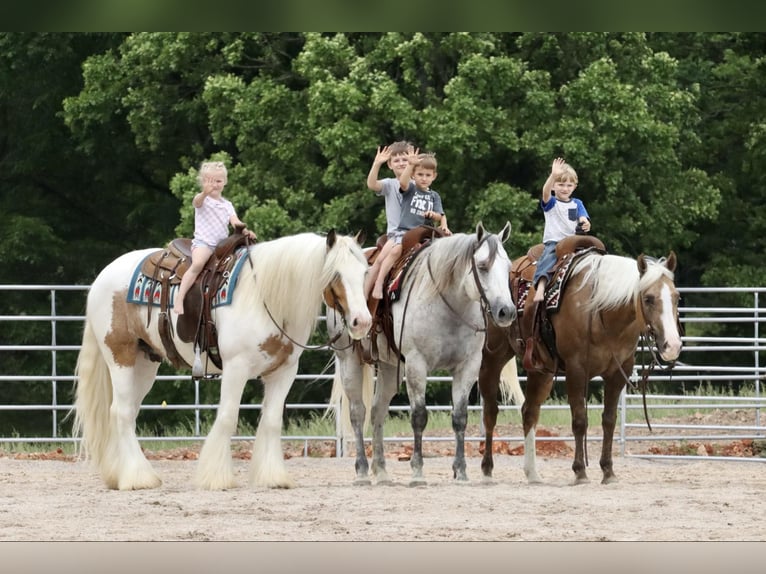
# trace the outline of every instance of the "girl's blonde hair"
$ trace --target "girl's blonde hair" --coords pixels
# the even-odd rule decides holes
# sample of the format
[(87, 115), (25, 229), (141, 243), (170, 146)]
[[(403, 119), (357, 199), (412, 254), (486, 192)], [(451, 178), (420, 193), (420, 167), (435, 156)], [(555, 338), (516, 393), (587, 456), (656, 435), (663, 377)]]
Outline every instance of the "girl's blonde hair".
[(202, 185), (203, 179), (210, 173), (223, 171), (226, 176), (227, 174), (227, 169), (224, 162), (218, 161), (206, 161), (208, 162), (203, 162), (200, 166), (197, 179), (199, 184)]

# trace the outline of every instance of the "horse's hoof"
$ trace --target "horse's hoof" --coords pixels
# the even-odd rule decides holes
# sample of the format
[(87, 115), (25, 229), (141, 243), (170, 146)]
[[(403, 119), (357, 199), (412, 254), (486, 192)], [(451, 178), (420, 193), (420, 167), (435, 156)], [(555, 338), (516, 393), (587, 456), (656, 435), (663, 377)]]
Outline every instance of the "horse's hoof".
[(423, 487), (427, 485), (427, 483), (425, 479), (421, 477), (417, 477), (419, 478), (414, 478), (410, 480), (409, 485), (411, 487)]
[(389, 478), (385, 478), (383, 479), (377, 480), (376, 485), (379, 486), (393, 486), (394, 482)]
[(359, 477), (354, 480), (353, 485), (356, 486), (369, 486), (372, 484), (370, 479), (366, 477)]
[(590, 480), (587, 476), (582, 476), (580, 477), (576, 477), (573, 483), (573, 485), (589, 484)]
[(491, 485), (495, 485), (496, 483), (493, 477), (484, 475), (481, 480), (481, 484), (491, 486)]
[(613, 474), (608, 476), (606, 475), (604, 476), (601, 482), (601, 484), (611, 484), (619, 482), (618, 478)]

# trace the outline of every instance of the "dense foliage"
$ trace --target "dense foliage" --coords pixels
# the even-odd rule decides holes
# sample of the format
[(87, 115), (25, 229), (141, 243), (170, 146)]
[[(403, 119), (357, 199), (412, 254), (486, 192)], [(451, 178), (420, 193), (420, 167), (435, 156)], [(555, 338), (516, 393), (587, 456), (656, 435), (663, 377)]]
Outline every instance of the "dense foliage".
[[(543, 219), (535, 204), (553, 158), (561, 154), (577, 169), (581, 182), (575, 194), (585, 202), (593, 220), (593, 231), (615, 254), (664, 256), (671, 248), (679, 255), (678, 285), (763, 285), (766, 274), (760, 260), (766, 240), (766, 95), (766, 35), (758, 33), (598, 33), (0, 33), (0, 211), (0, 284), (88, 284), (108, 261), (128, 249), (157, 245), (191, 232), (196, 168), (203, 159), (221, 158), (230, 166), (226, 195), (262, 241), (305, 230), (365, 231), (371, 239), (385, 228), (382, 201), (366, 189), (365, 179), (377, 146), (405, 138), (438, 155), (439, 176), (434, 187), (442, 194), (452, 230), (469, 232), (480, 219), (491, 229), (499, 229), (508, 218), (514, 226), (508, 252), (518, 254), (540, 239)], [(48, 323), (8, 322), (0, 334), (1, 344), (45, 344), (51, 337)], [(50, 374), (52, 366), (39, 358), (3, 351), (3, 373)], [(4, 295), (1, 314), (48, 314), (51, 302)], [(0, 385), (0, 402), (23, 401), (39, 391), (34, 385)], [(75, 357), (60, 356), (56, 371), (71, 373)], [(294, 393), (319, 392), (311, 385), (294, 389)], [(306, 364), (305, 371), (316, 372), (324, 365)]]

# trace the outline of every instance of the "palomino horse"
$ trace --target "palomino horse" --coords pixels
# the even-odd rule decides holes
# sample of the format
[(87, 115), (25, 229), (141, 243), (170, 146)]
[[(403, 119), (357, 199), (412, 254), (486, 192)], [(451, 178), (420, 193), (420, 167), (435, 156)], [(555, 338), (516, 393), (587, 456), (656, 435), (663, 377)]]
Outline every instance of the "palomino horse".
[[(678, 317), (679, 294), (674, 285), (675, 255), (672, 250), (667, 258), (656, 260), (641, 255), (636, 259), (590, 252), (574, 262), (571, 277), (562, 294), (558, 311), (550, 315), (558, 358), (544, 357), (542, 369), (528, 370), (525, 401), (521, 409), (524, 435), (524, 471), (530, 483), (541, 482), (536, 465), (535, 439), (540, 407), (551, 391), (556, 365), (565, 372), (566, 390), (571, 411), (575, 450), (573, 468), (576, 483), (587, 482), (585, 451), (587, 385), (591, 378), (600, 375), (604, 382), (603, 440), (600, 463), (604, 484), (614, 480), (612, 446), (619, 396), (633, 368), (639, 336), (644, 335), (662, 360), (671, 362), (677, 359), (682, 348)], [(483, 413), (486, 437), (482, 468), (485, 478), (491, 479), (493, 467), (492, 441), (498, 413), (497, 398), (499, 375), (506, 362), (524, 354), (518, 321), (509, 329), (490, 326), (479, 376), (479, 387), (484, 403)]]
[[(331, 232), (325, 237), (307, 232), (249, 246), (250, 265), (246, 260), (239, 275), (231, 305), (216, 308), (218, 345), (222, 362), (220, 398), (217, 416), (200, 453), (195, 481), (202, 488), (214, 490), (233, 487), (234, 479), (230, 443), (237, 426), (240, 400), (247, 380), (260, 377), (265, 388), (262, 411), (253, 448), (250, 478), (251, 485), (285, 488), (293, 484), (284, 464), (280, 441), (284, 402), (298, 370), (298, 361), (321, 310), (323, 296), (335, 309), (352, 339), (359, 339), (367, 334), (372, 320), (363, 295), (363, 282), (368, 266), (357, 240)], [(159, 309), (154, 307), (147, 327), (147, 307), (128, 302), (128, 286), (135, 269), (156, 248), (126, 253), (104, 268), (93, 283), (88, 296), (83, 341), (76, 368), (75, 435), (81, 434), (83, 451), (92, 458), (108, 488), (126, 490), (158, 487), (162, 482), (143, 454), (136, 435), (136, 419), (142, 401), (153, 385), (161, 358), (168, 358), (157, 329)], [(176, 329), (173, 342), (186, 363), (191, 364), (195, 354), (191, 344), (180, 340)]]
[[(435, 239), (417, 255), (402, 281), (400, 298), (391, 304), (394, 345), (381, 332), (378, 336), (378, 377), (371, 410), (373, 433), (373, 454), (372, 469), (378, 484), (390, 482), (385, 468), (383, 427), (391, 401), (401, 382), (402, 373), (406, 375), (406, 386), (410, 404), (414, 444), (411, 462), (413, 485), (426, 484), (423, 476), (422, 437), (428, 416), (425, 402), (426, 376), (434, 369), (446, 369), (452, 373), (453, 426), (456, 442), (453, 470), (455, 479), (467, 481), (464, 444), (469, 392), (477, 378), (481, 359), (481, 349), (485, 342), (487, 316), (500, 327), (508, 327), (516, 317), (508, 282), (510, 262), (502, 244), (510, 236), (510, 223), (497, 235), (487, 233), (480, 222), (474, 235), (461, 234)], [(366, 411), (363, 382), (372, 380), (372, 366), (363, 362), (357, 349), (339, 344), (336, 350), (336, 387), (333, 394), (338, 397), (337, 383), (339, 379), (348, 402), (356, 449), (356, 484), (370, 484), (363, 434)], [(328, 313), (327, 321), (330, 334), (338, 332), (342, 327), (336, 314)], [(397, 348), (403, 358), (400, 364)]]

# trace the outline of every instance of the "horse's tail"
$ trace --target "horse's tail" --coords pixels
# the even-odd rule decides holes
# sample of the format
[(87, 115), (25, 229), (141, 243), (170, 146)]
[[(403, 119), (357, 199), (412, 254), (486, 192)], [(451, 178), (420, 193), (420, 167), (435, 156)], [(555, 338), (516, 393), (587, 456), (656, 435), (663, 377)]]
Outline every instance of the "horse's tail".
[[(350, 413), (349, 402), (343, 389), (340, 372), (340, 360), (336, 355), (335, 362), (335, 369), (329, 405), (324, 416), (334, 416), (339, 417), (341, 436), (346, 437), (353, 436), (353, 430), (350, 419)], [(369, 428), (371, 417), (372, 398), (374, 390), (374, 384), (373, 367), (366, 363), (361, 364), (362, 378), (362, 400), (365, 407), (365, 415), (364, 428), (365, 430)]]
[(104, 460), (110, 439), (110, 408), (112, 401), (112, 390), (111, 377), (90, 322), (86, 320), (81, 348), (75, 369), (75, 418), (73, 426), (73, 437), (82, 437), (78, 452), (99, 465)]
[(503, 403), (508, 403), (509, 397), (515, 405), (522, 405), (525, 399), (524, 394), (519, 383), (516, 358), (512, 357), (505, 365), (501, 371), (500, 376), (500, 390)]

